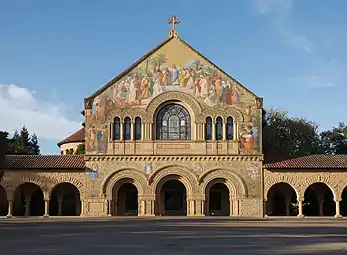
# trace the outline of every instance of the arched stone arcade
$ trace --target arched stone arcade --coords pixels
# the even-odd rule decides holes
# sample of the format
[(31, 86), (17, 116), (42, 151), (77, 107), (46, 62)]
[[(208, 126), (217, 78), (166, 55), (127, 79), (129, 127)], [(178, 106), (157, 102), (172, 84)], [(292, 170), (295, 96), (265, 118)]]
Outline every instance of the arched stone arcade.
[(317, 182), (310, 185), (306, 190), (304, 194), (303, 209), (303, 214), (306, 216), (334, 216), (336, 213), (335, 207), (334, 194), (327, 184), (321, 182)]
[(25, 182), (16, 187), (14, 194), (14, 198), (12, 208), (13, 206), (13, 216), (43, 216), (45, 213), (45, 209), (44, 194), (42, 188), (36, 184), (29, 182)]
[(298, 214), (297, 201), (297, 196), (296, 192), (293, 187), (289, 184), (284, 182), (280, 182), (273, 185), (269, 190), (267, 194), (266, 206), (265, 211), (267, 216), (295, 216)]
[(51, 192), (49, 204), (49, 216), (79, 216), (81, 213), (81, 205), (80, 192), (76, 186), (70, 183), (64, 182), (58, 184), (54, 186)]

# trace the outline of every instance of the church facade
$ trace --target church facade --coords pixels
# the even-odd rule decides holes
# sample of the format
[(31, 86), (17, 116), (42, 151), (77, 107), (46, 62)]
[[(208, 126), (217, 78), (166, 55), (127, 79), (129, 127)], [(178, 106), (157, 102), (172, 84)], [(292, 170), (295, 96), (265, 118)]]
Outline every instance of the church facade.
[[(311, 157), (280, 162), (263, 166), (262, 141), (262, 126), (263, 100), (215, 65), (179, 37), (174, 25), (179, 22), (174, 16), (169, 20), (173, 25), (168, 38), (107, 84), (85, 100), (84, 114), (85, 118), (84, 128), (60, 143), (62, 155), (42, 156), (23, 156), (7, 155), (5, 172), (0, 184), (0, 213), (5, 216), (59, 215), (104, 216), (136, 215), (141, 216), (180, 215), (194, 216), (213, 215), (262, 217), (268, 215), (304, 215), (305, 207), (308, 214), (341, 216), (340, 203), (344, 195), (347, 179), (343, 169), (347, 168), (347, 157), (317, 156), (319, 160)], [(72, 153), (80, 142), (84, 142), (86, 151), (84, 156), (64, 155)], [(314, 198), (315, 204), (309, 203), (306, 197)], [(317, 166), (320, 159), (323, 163)], [(312, 193), (306, 195), (307, 190)]]

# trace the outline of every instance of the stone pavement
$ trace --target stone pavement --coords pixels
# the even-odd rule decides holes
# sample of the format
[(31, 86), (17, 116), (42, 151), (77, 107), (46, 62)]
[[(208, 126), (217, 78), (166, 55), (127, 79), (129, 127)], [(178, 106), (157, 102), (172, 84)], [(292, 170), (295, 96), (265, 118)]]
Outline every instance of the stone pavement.
[(173, 254), (177, 255), (184, 254), (327, 254), (347, 254), (347, 221), (335, 219), (309, 219), (305, 220), (293, 218), (279, 219), (242, 219), (223, 217), (203, 217), (199, 218), (187, 217), (154, 217), (150, 218), (128, 217), (119, 218), (111, 217), (109, 218), (89, 218), (11, 219), (0, 221), (0, 235), (1, 255), (37, 254), (42, 255), (57, 254), (61, 255), (68, 254), (81, 254), (85, 255), (92, 254), (129, 254), (133, 255), (140, 254)]

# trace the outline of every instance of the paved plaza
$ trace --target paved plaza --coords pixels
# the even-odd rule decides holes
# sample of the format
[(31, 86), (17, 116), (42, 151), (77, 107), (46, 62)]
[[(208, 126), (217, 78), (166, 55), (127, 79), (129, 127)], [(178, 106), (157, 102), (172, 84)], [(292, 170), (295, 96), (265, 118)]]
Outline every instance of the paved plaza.
[(68, 254), (118, 254), (159, 254), (163, 255), (168, 254), (259, 254), (347, 254), (347, 221), (335, 219), (307, 219), (303, 220), (297, 219), (238, 219), (209, 217), (201, 218), (180, 217), (176, 218), (129, 218), (109, 218), (87, 219), (79, 218), (61, 219), (13, 219), (0, 221), (0, 242), (2, 255), (40, 254), (44, 255), (55, 254), (63, 255)]

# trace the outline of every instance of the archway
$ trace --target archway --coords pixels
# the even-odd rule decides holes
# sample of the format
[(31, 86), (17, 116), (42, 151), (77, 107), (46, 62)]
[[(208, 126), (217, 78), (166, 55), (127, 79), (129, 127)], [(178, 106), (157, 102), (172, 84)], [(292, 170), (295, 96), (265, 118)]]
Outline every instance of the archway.
[(166, 181), (161, 187), (157, 198), (157, 211), (156, 209), (158, 215), (180, 216), (187, 215), (187, 193), (185, 185), (177, 178), (173, 178)]
[(5, 189), (1, 184), (0, 186), (0, 216), (6, 216), (8, 212), (8, 207), (7, 194)]
[(133, 179), (124, 179), (114, 185), (112, 192), (112, 198), (111, 215), (126, 216), (137, 216), (138, 214), (138, 191), (136, 187), (133, 183)]
[(49, 215), (54, 216), (79, 216), (81, 213), (81, 206), (80, 193), (77, 187), (73, 184), (64, 182), (65, 183), (60, 183), (54, 187), (51, 193), (50, 201), (49, 206)]
[(335, 216), (335, 204), (333, 192), (331, 190), (326, 184), (318, 182), (319, 183), (314, 183), (309, 186), (306, 190), (304, 195), (303, 212), (305, 216)]
[(24, 183), (17, 187), (15, 191), (15, 195), (13, 207), (13, 216), (44, 216), (44, 197), (42, 189), (37, 185), (33, 183)]
[(229, 216), (230, 214), (230, 193), (228, 188), (225, 183), (225, 180), (220, 179), (222, 180), (213, 180), (206, 188), (205, 195), (206, 199), (205, 208), (205, 215), (220, 216)]
[(295, 191), (292, 186), (287, 183), (281, 182), (282, 183), (277, 183), (272, 186), (269, 190), (267, 196), (266, 210), (266, 214), (270, 216), (294, 216), (298, 215), (297, 196)]
[(341, 196), (340, 209), (340, 214), (343, 216), (347, 216), (347, 187), (345, 187), (343, 191)]

